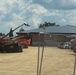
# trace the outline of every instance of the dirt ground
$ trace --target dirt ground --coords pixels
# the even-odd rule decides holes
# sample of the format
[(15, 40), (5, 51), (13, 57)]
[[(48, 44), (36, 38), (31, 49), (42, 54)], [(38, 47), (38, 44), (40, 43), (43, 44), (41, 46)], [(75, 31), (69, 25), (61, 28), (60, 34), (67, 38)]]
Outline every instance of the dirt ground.
[[(38, 75), (36, 74), (37, 70), (37, 61), (38, 47), (30, 47), (26, 49), (23, 49), (23, 52), (19, 53), (0, 53), (0, 75)], [(73, 75), (74, 62), (75, 58), (73, 51), (68, 49), (60, 49), (56, 47), (45, 47), (44, 50), (44, 56), (43, 60), (42, 73), (41, 75)], [(42, 50), (42, 47), (39, 49)]]

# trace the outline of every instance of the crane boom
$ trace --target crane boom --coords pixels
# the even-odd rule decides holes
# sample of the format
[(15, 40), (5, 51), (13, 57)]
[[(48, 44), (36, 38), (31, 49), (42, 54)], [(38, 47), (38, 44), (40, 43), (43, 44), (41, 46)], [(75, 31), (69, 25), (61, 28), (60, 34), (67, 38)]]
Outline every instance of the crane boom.
[[(11, 32), (13, 32), (19, 28), (24, 25), (27, 26), (31, 26), (25, 23), (23, 23), (23, 24), (17, 27), (13, 30)], [(0, 42), (1, 41), (11, 33), (9, 32), (10, 33), (8, 33), (2, 37), (0, 38)]]

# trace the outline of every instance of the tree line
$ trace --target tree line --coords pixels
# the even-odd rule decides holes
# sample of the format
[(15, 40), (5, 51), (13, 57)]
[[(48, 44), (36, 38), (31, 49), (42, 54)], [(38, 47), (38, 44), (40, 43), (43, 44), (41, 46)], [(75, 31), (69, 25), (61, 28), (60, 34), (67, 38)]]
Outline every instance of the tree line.
[(56, 23), (45, 22), (44, 24), (40, 24), (39, 27), (40, 28), (51, 26), (59, 26), (61, 25), (56, 25)]

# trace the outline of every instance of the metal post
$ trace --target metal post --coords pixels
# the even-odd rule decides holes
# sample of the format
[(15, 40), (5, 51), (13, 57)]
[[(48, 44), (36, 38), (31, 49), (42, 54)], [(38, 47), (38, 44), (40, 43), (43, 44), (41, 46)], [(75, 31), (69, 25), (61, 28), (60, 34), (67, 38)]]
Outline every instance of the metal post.
[[(76, 48), (74, 49), (75, 55), (75, 59), (74, 66), (74, 70), (73, 75), (75, 75), (76, 65)], [(75, 42), (76, 40), (76, 35), (75, 37)], [(76, 46), (76, 43), (75, 44)]]
[(44, 37), (42, 50), (41, 59), (39, 72), (39, 75), (41, 75), (42, 68), (42, 64), (43, 60), (44, 51), (45, 39), (45, 34), (44, 32)]
[(73, 75), (75, 75), (76, 65), (76, 52), (75, 54), (75, 58), (74, 69)]
[(37, 63), (37, 75), (39, 75), (39, 64), (40, 52), (40, 34), (39, 32), (38, 39), (39, 42), (38, 47), (38, 55), (37, 60), (38, 58)]
[[(40, 54), (40, 43), (38, 46), (38, 51), (37, 64), (37, 75), (41, 75), (42, 68), (42, 64), (44, 52), (44, 47), (45, 41), (44, 43), (45, 37), (45, 33), (44, 36), (43, 43), (41, 57)], [(40, 32), (38, 36), (39, 44), (40, 42)], [(41, 58), (41, 59), (40, 60), (40, 58)]]
[(43, 56), (44, 52), (44, 45), (42, 49), (41, 59), (40, 66), (39, 75), (41, 75), (42, 67)]

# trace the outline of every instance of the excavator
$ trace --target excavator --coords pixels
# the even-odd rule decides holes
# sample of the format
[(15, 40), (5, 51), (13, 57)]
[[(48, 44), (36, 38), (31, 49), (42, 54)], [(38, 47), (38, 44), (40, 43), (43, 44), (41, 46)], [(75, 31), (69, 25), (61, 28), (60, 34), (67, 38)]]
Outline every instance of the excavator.
[[(0, 52), (2, 53), (6, 53), (19, 52), (23, 52), (22, 47), (22, 45), (29, 45), (30, 44), (30, 40), (26, 40), (24, 41), (22, 40), (21, 42), (21, 38), (24, 38), (26, 36), (22, 36), (14, 38), (7, 40), (5, 38), (19, 28), (24, 25), (27, 26), (31, 26), (25, 23), (23, 23), (23, 24), (17, 27), (13, 30), (0, 38)], [(22, 43), (22, 42), (26, 42), (27, 43)]]

